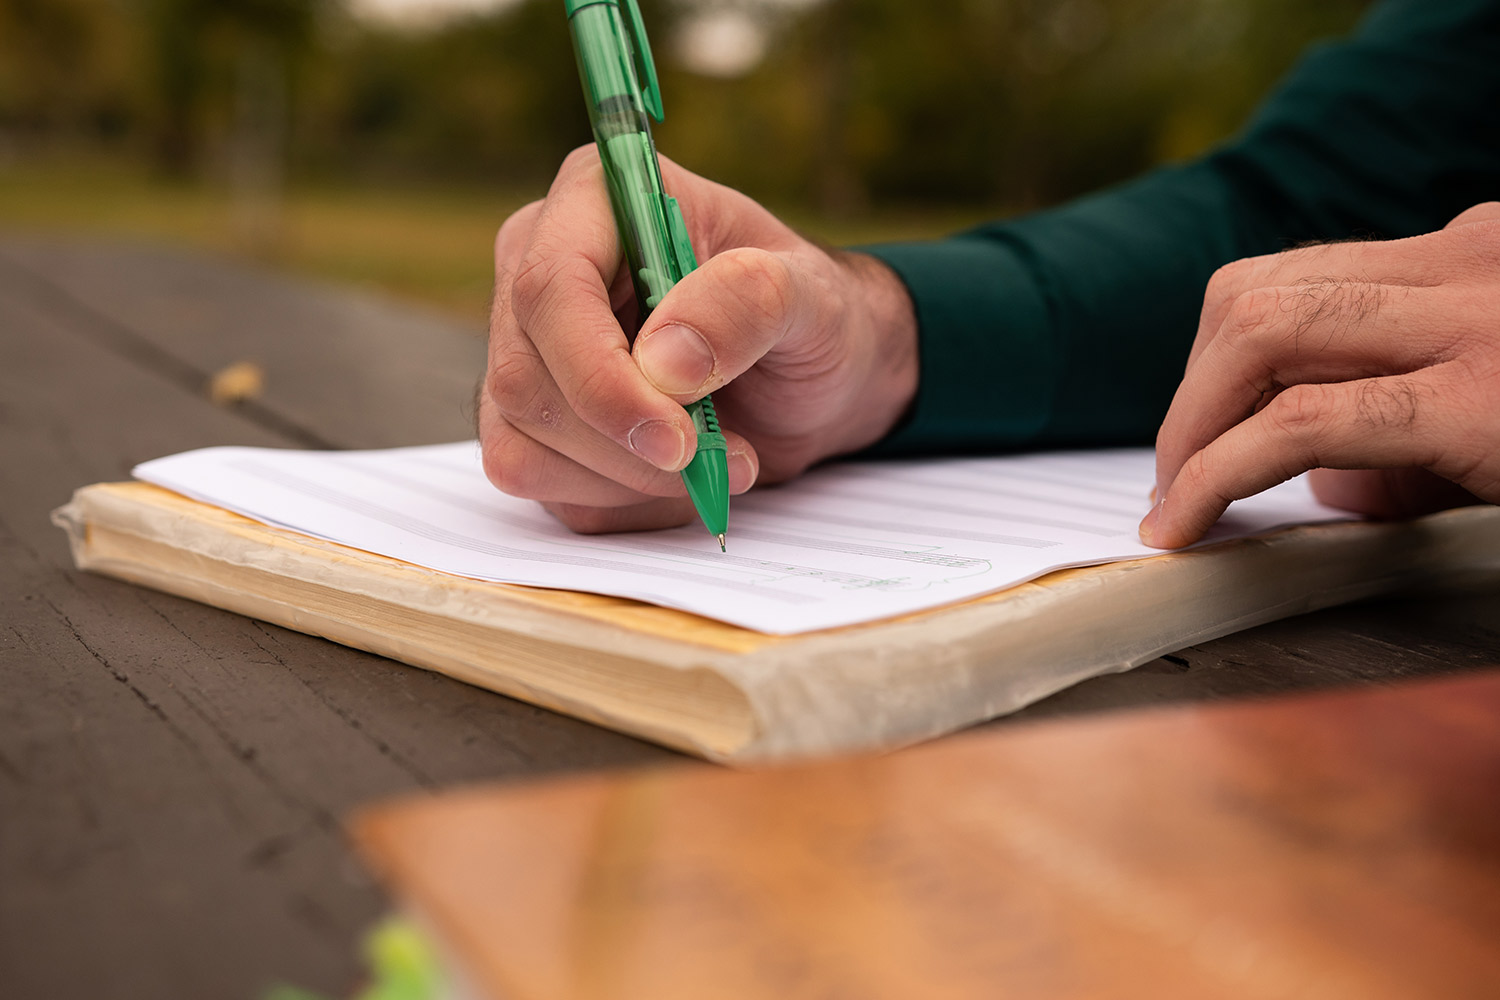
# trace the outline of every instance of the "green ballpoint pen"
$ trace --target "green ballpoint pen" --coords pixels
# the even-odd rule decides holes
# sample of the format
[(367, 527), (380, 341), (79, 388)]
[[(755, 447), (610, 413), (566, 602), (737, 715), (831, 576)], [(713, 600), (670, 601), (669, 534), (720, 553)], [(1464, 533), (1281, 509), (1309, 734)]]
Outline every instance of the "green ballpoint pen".
[[(671, 287), (698, 266), (678, 202), (665, 191), (646, 115), (661, 122), (663, 113), (655, 68), (636, 0), (564, 0), (590, 121), (605, 173), (610, 202), (629, 268), (642, 322)], [(724, 549), (729, 500), (726, 445), (710, 396), (685, 406), (697, 431), (696, 453), (680, 475), (702, 521)]]

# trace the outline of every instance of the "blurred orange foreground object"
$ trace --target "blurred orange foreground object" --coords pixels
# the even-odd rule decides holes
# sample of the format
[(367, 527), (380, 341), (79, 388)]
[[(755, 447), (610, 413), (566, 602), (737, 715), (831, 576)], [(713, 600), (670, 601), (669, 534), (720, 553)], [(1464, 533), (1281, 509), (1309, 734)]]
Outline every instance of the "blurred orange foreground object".
[(693, 767), (460, 792), (374, 808), (353, 824), (362, 849), (482, 994), (499, 1000), (772, 998), (1217, 997), (1495, 997), (1500, 968), (1500, 671), (1400, 686), (1035, 724), (961, 737), (893, 754), (743, 774)]

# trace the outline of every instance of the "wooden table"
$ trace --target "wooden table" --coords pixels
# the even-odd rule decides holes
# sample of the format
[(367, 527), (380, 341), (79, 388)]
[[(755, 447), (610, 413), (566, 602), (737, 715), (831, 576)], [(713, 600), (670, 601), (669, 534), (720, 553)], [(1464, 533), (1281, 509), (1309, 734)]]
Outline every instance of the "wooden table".
[(954, 736), (895, 754), (837, 759), (756, 772), (684, 768), (584, 776), (527, 786), (499, 784), (401, 800), (362, 812), (352, 825), (363, 854), (402, 900), (442, 934), (455, 966), (487, 994), (531, 1000), (1079, 1000), (1272, 1000), (1495, 1000), (1500, 974), (1500, 669), (1383, 686), (1112, 713)]
[[(214, 444), (379, 447), (457, 439), (471, 433), (470, 401), (484, 358), (480, 334), (372, 296), (329, 290), (237, 265), (154, 247), (9, 237), (0, 248), (0, 602), (0, 995), (32, 998), (255, 998), (277, 981), (348, 995), (361, 973), (357, 941), (387, 904), (347, 847), (341, 821), (354, 807), (396, 794), (478, 780), (638, 765), (680, 758), (651, 745), (334, 644), (72, 569), (62, 534), (47, 515), (81, 484), (127, 477), (134, 462)], [(1500, 665), (1500, 590), (1333, 609), (1193, 647), (1126, 674), (1087, 682), (994, 725), (1151, 703), (1281, 692)], [(269, 375), (259, 400), (226, 408), (210, 403), (203, 389), (211, 373), (237, 360), (257, 360)]]

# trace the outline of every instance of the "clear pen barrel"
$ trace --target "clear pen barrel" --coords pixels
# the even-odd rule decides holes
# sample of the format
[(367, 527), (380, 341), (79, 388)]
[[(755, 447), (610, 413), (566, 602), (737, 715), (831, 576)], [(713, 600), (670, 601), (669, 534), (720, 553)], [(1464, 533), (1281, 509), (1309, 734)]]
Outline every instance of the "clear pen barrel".
[(586, 95), (590, 120), (611, 195), (611, 203), (632, 277), (642, 320), (681, 276), (673, 248), (672, 236), (662, 223), (666, 213), (665, 192), (653, 146), (630, 36), (617, 3), (606, 1), (579, 6), (570, 15), (575, 54)]

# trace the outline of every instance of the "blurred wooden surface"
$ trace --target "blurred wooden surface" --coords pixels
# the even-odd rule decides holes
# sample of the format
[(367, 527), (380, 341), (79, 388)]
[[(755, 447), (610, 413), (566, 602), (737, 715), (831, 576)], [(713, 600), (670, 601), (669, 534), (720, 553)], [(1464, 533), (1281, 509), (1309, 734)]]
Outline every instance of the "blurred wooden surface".
[[(334, 291), (218, 260), (139, 245), (0, 238), (0, 801), (0, 996), (62, 998), (258, 997), (276, 981), (347, 995), (361, 974), (357, 941), (386, 904), (346, 846), (340, 823), (353, 808), (390, 795), (469, 782), (680, 760), (667, 751), (428, 673), (183, 600), (72, 571), (63, 535), (47, 516), (81, 484), (126, 477), (136, 461), (215, 444), (376, 447), (457, 439), (471, 433), (468, 409), (484, 356), (480, 334), (372, 296)], [(1290, 691), (1500, 665), (1500, 591), (1347, 607), (1283, 622), (1179, 652), (1131, 673), (1087, 682), (994, 725), (1155, 703)], [(246, 359), (266, 368), (264, 395), (229, 408), (210, 403), (205, 388), (211, 373)]]
[(451, 794), (375, 808), (356, 823), (358, 840), (401, 897), (444, 935), (466, 975), (497, 1000), (819, 1000), (952, 1000), (1175, 997), (1412, 1000), (1494, 997), (1500, 971), (1500, 670), (1482, 674), (1247, 703), (1176, 707), (959, 736), (900, 753), (760, 772), (658, 771)]

